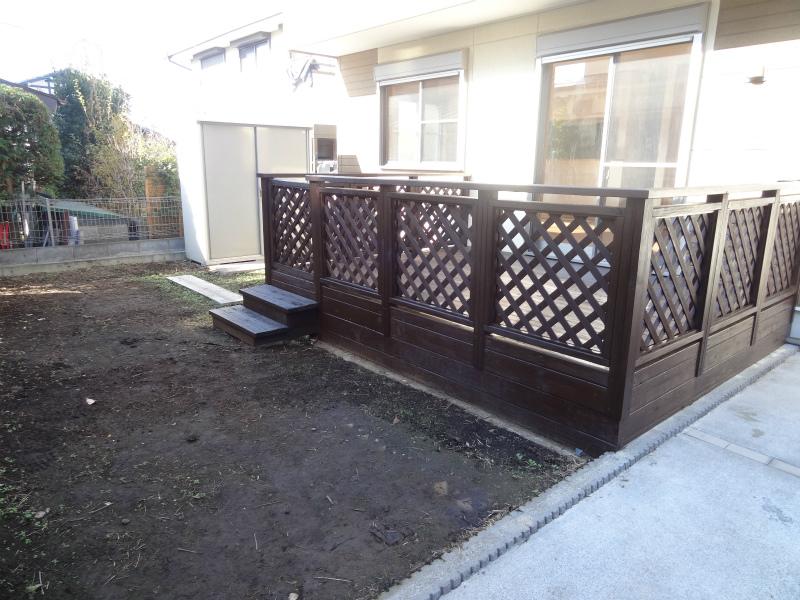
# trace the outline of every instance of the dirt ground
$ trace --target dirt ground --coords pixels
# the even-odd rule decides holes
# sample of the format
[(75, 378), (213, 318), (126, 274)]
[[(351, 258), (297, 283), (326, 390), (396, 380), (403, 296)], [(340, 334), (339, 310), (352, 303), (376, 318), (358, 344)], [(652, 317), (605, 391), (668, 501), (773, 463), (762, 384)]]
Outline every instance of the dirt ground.
[[(0, 598), (285, 599), (293, 592), (304, 598), (372, 598), (469, 535), (550, 486), (580, 465), (576, 460), (561, 456), (480, 420), (442, 400), (366, 370), (313, 346), (313, 339), (256, 351), (211, 328), (207, 301), (165, 280), (162, 275), (192, 269), (182, 264), (109, 268), (0, 280)], [(261, 276), (210, 277), (232, 288)]]

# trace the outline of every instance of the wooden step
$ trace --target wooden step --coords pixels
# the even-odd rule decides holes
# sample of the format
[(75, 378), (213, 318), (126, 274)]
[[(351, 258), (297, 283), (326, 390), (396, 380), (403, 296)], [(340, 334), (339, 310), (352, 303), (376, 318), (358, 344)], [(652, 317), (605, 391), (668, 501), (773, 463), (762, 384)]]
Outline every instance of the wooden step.
[(212, 309), (208, 312), (212, 315), (213, 326), (241, 340), (254, 346), (277, 342), (291, 337), (289, 328), (284, 324), (276, 321), (240, 305)]
[(268, 284), (263, 284), (246, 288), (240, 290), (245, 307), (288, 326), (293, 330), (298, 329), (305, 333), (315, 333), (318, 328), (318, 302)]

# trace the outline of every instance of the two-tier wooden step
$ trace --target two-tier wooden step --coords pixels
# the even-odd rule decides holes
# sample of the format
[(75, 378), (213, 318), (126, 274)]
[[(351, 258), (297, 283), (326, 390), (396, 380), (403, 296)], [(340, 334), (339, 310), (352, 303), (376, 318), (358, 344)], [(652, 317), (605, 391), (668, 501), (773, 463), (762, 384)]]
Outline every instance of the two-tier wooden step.
[(209, 310), (212, 317), (213, 326), (245, 342), (255, 346), (267, 343), (273, 343), (282, 340), (289, 330), (286, 325), (249, 309), (241, 305), (234, 305)]
[(226, 332), (252, 345), (270, 344), (305, 335), (316, 333), (318, 328), (317, 302), (270, 285), (265, 284), (241, 289), (240, 292), (243, 298), (243, 305), (219, 308), (210, 310), (214, 327)]

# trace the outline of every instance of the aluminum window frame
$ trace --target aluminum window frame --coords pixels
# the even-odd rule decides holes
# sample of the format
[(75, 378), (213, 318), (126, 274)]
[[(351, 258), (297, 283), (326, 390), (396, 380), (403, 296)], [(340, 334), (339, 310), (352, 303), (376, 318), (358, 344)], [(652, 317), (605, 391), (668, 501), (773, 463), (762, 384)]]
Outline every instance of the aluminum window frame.
[[(386, 79), (376, 82), (380, 105), (379, 115), (380, 123), (379, 148), (380, 168), (386, 170), (416, 170), (423, 171), (428, 170), (462, 172), (464, 167), (466, 131), (466, 84), (465, 71), (463, 68), (399, 78)], [(391, 86), (405, 83), (418, 83), (418, 105), (417, 122), (419, 137), (417, 160), (413, 161), (392, 161), (388, 160), (387, 103), (386, 89)], [(458, 76), (458, 119), (422, 120), (422, 105), (423, 82), (430, 80), (447, 78)], [(424, 141), (422, 133), (423, 125), (427, 123), (446, 123), (457, 122), (456, 161), (422, 161), (422, 153)]]
[[(604, 187), (603, 176), (606, 167), (615, 166), (639, 167), (643, 168), (664, 167), (675, 169), (675, 187), (687, 185), (693, 133), (699, 95), (703, 56), (703, 34), (698, 32), (661, 37), (548, 55), (537, 58), (536, 69), (540, 91), (534, 168), (534, 183), (543, 183), (544, 171), (544, 145), (549, 128), (548, 113), (550, 101), (549, 93), (552, 86), (553, 64), (585, 58), (608, 56), (609, 62), (605, 110), (597, 182), (598, 187)], [(613, 89), (616, 64), (614, 56), (623, 52), (673, 45), (691, 42), (686, 90), (684, 101), (677, 161), (668, 163), (613, 161), (606, 161), (611, 105), (613, 101)]]
[[(237, 47), (238, 52), (240, 72), (244, 73), (256, 71), (262, 66), (259, 60), (259, 50), (263, 48), (271, 52), (271, 37), (264, 39), (243, 44)], [(254, 54), (254, 67), (251, 69), (245, 69), (242, 54), (243, 51), (247, 51), (251, 49)]]
[[(227, 60), (226, 51), (223, 49), (219, 51), (200, 58), (200, 67), (201, 71), (210, 71), (218, 67), (224, 66)], [(207, 62), (218, 58), (219, 57), (222, 59), (217, 62)]]

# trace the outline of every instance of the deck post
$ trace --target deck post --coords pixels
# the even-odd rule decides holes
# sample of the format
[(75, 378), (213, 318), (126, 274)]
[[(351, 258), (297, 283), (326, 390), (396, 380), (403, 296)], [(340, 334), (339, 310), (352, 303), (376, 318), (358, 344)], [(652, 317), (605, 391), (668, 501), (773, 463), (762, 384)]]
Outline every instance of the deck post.
[(769, 273), (780, 211), (780, 190), (765, 190), (761, 195), (766, 198), (773, 198), (773, 202), (769, 206), (769, 215), (765, 229), (761, 236), (753, 279), (756, 283), (754, 302), (756, 308), (750, 345), (755, 345), (757, 337), (760, 317), (766, 297)]
[(718, 287), (717, 283), (720, 273), (722, 262), (721, 258), (724, 251), (729, 213), (729, 199), (727, 194), (720, 194), (707, 196), (707, 203), (720, 203), (720, 208), (716, 212), (713, 228), (710, 237), (712, 241), (711, 250), (711, 258), (708, 263), (708, 269), (702, 275), (702, 279), (705, 283), (703, 294), (702, 317), (698, 328), (703, 334), (700, 343), (697, 361), (696, 374), (698, 378), (705, 370), (705, 356), (712, 325), (713, 315), (712, 309), (715, 302)]
[(393, 202), (389, 194), (395, 189), (391, 186), (381, 185), (378, 197), (378, 222), (377, 226), (378, 240), (378, 255), (377, 260), (379, 272), (378, 283), (378, 288), (381, 304), (381, 327), (383, 335), (388, 338), (391, 334), (391, 299), (393, 294), (395, 255), (393, 224), (394, 217)]
[(313, 279), (315, 299), (320, 303), (322, 300), (322, 289), (321, 280), (324, 268), (324, 255), (325, 251), (323, 233), (323, 224), (324, 212), (322, 192), (322, 184), (317, 180), (311, 178), (309, 188), (309, 198), (311, 206), (312, 244), (313, 268)]
[(614, 295), (610, 302), (614, 315), (614, 330), (610, 332), (609, 373), (608, 393), (619, 420), (617, 437), (619, 446), (624, 443), (624, 424), (628, 416), (633, 386), (633, 375), (640, 349), (643, 323), (643, 316), (647, 294), (647, 287), (651, 265), (654, 225), (653, 210), (654, 198), (627, 198), (619, 256), (618, 273)]
[(478, 193), (478, 200), (473, 209), (473, 259), (474, 271), (471, 276), (470, 291), (471, 306), (470, 311), (473, 322), (473, 365), (478, 369), (483, 369), (484, 362), (486, 326), (494, 321), (494, 294), (495, 286), (493, 214), (498, 194), (496, 190), (481, 189)]
[(272, 219), (272, 177), (266, 176), (260, 176), (261, 190), (261, 198), (263, 245), (262, 249), (264, 258), (265, 272), (265, 283), (272, 284), (272, 274), (271, 270), (272, 264), (273, 238), (274, 233)]

